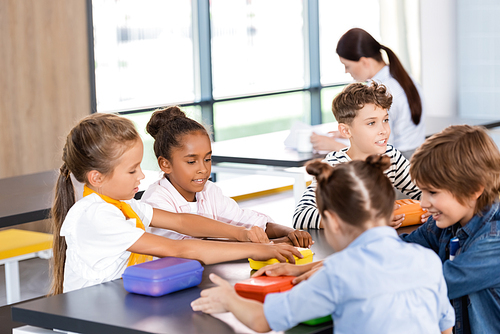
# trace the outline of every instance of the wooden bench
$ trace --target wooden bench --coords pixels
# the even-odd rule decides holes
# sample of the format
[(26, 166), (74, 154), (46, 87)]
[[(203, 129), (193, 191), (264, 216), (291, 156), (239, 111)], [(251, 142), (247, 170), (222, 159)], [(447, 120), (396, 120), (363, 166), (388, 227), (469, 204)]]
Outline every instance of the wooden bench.
[(0, 230), (0, 265), (5, 264), (6, 296), (7, 304), (11, 304), (20, 300), (19, 261), (35, 257), (50, 258), (52, 254), (51, 250), (52, 246), (52, 235), (47, 233), (36, 232), (16, 229)]

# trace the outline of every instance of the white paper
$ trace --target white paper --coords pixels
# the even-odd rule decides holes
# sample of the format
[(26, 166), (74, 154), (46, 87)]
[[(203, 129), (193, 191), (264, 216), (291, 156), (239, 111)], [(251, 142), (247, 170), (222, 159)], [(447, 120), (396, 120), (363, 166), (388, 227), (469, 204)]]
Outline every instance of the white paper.
[[(320, 135), (329, 135), (329, 132), (337, 130), (337, 123), (329, 123), (318, 125), (312, 126), (308, 124), (299, 121), (295, 121), (292, 125), (290, 132), (284, 142), (285, 147), (297, 150), (299, 147), (299, 137), (302, 136), (305, 131), (313, 132)], [(347, 146), (350, 146), (350, 142), (348, 139), (340, 138), (336, 138), (336, 141), (340, 142)], [(328, 153), (327, 151), (323, 153)]]
[[(232, 313), (228, 312), (224, 313), (212, 314), (212, 316), (224, 322), (230, 326), (236, 332), (234, 333), (243, 334), (252, 334), (257, 333), (249, 328), (238, 320)], [(283, 330), (279, 332), (273, 331), (271, 331), (267, 333), (274, 334), (284, 334)]]

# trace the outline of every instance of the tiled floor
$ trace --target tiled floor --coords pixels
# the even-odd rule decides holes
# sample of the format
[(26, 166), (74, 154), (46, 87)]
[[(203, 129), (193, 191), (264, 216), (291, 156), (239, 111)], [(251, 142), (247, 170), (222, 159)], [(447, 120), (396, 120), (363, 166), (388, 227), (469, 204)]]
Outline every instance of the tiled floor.
[[(20, 263), (21, 299), (25, 300), (41, 296), (47, 294), (50, 287), (49, 260), (36, 258), (22, 261)], [(292, 216), (294, 208), (294, 201), (292, 191), (287, 191), (278, 194), (245, 201), (239, 203), (242, 208), (251, 209), (267, 214), (275, 220), (275, 222), (290, 226), (292, 223)], [(0, 267), (0, 306), (6, 305), (5, 278), (5, 269), (2, 264)]]

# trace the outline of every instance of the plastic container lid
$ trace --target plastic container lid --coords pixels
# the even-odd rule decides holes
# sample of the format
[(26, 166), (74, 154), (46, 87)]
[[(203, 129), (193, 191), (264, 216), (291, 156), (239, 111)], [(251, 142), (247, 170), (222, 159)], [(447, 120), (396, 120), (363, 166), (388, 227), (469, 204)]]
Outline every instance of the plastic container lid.
[(187, 273), (199, 270), (203, 270), (203, 268), (199, 262), (195, 260), (172, 257), (166, 257), (156, 260), (147, 262), (132, 266), (126, 268), (122, 276), (124, 278), (130, 277), (128, 278), (151, 280), (153, 281), (171, 279), (177, 276), (183, 276)]
[(260, 277), (250, 278), (235, 284), (235, 289), (240, 291), (261, 292), (269, 293), (272, 292), (280, 292), (290, 290), (293, 286), (292, 281), (296, 276), (258, 276)]
[[(294, 255), (296, 265), (297, 264), (304, 264), (311, 263), (313, 260), (313, 254), (314, 254), (311, 249), (307, 248), (297, 248), (303, 256), (303, 257), (304, 258), (300, 259)], [(270, 259), (266, 261), (259, 261), (249, 258), (248, 260), (252, 269), (257, 270), (265, 266), (276, 263), (280, 262), (276, 259)]]
[(171, 257), (168, 257), (127, 267), (122, 275), (124, 288), (129, 292), (139, 294), (156, 297), (195, 286), (201, 283), (202, 278), (203, 268), (198, 261), (188, 259)]
[(292, 280), (296, 277), (292, 276), (279, 276), (275, 277), (267, 276), (261, 276), (252, 278), (236, 283), (234, 287), (237, 293), (242, 297), (264, 302), (265, 296), (269, 293), (274, 293), (287, 291), (293, 288)]
[(395, 204), (399, 204), (401, 207), (394, 211), (394, 215), (405, 214), (405, 218), (401, 226), (408, 226), (422, 224), (421, 219), (421, 215), (426, 212), (421, 208), (419, 201), (411, 199), (401, 199), (395, 201)]

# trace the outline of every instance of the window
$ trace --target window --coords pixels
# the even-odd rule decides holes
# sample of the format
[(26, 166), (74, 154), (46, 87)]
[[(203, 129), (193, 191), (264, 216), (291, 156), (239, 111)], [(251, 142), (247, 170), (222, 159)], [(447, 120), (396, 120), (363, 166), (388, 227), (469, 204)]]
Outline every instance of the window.
[(154, 106), (195, 100), (192, 25), (192, 10), (190, 1), (164, 0), (149, 0), (145, 1), (125, 0), (93, 0), (94, 45), (97, 111), (110, 112), (140, 109)]
[(152, 111), (157, 107), (178, 104), (192, 117), (213, 128), (215, 141), (288, 129), (295, 120), (313, 124), (334, 121), (331, 111), (331, 99), (352, 79), (347, 75), (335, 52), (336, 43), (339, 37), (351, 27), (363, 27), (379, 40), (380, 34), (380, 2), (373, 0), (178, 0), (87, 0), (92, 7), (93, 45), (95, 68), (95, 107), (98, 112), (120, 112), (131, 118), (138, 126), (146, 144), (146, 156), (150, 158), (152, 139), (143, 131)]
[(304, 42), (303, 31), (304, 27), (302, 0), (212, 0), (211, 5), (212, 49), (213, 95), (215, 99), (219, 98), (285, 90), (303, 88), (305, 84), (304, 65)]
[(356, 0), (352, 1), (334, 0), (319, 0), (320, 45), (321, 63), (321, 83), (324, 85), (330, 85), (342, 82), (349, 82), (353, 80), (350, 75), (345, 73), (344, 67), (340, 62), (336, 53), (337, 42), (344, 33), (350, 29), (355, 27), (364, 29), (368, 32), (376, 39), (380, 42), (380, 29), (379, 2), (371, 0)]

